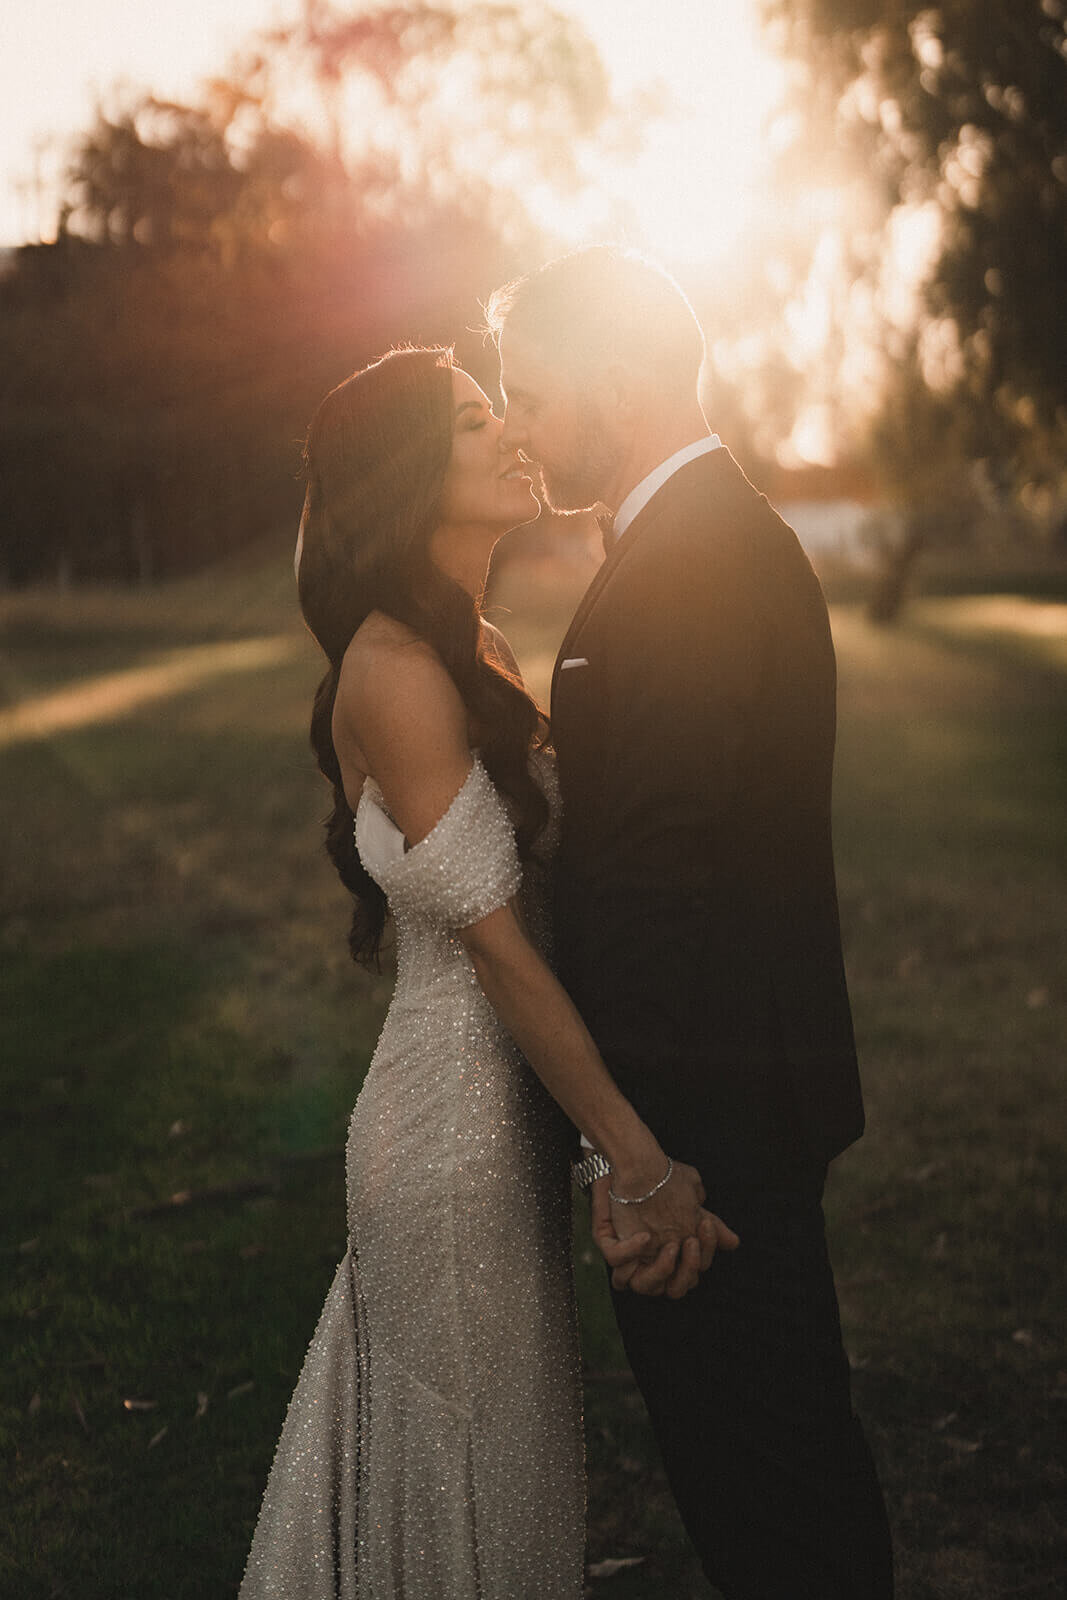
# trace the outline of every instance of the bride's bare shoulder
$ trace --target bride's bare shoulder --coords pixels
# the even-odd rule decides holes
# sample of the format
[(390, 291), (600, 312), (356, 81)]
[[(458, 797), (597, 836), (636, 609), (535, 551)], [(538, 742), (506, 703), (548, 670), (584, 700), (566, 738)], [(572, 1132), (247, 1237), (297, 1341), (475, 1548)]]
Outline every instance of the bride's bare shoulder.
[(375, 611), (367, 617), (353, 635), (342, 661), (339, 690), (358, 693), (369, 685), (373, 687), (413, 674), (423, 680), (437, 672), (447, 674), (434, 648), (411, 627), (384, 613)]
[(414, 713), (430, 710), (439, 715), (454, 712), (459, 699), (457, 688), (435, 649), (412, 628), (385, 613), (372, 612), (355, 632), (343, 658), (339, 678), (335, 714), (358, 730), (371, 721), (409, 720)]
[(395, 656), (399, 651), (413, 651), (434, 655), (432, 647), (410, 626), (381, 611), (372, 611), (363, 621), (353, 635), (345, 655), (345, 662), (357, 667), (373, 663), (381, 655)]
[(359, 799), (366, 775), (374, 776), (394, 817), (411, 843), (425, 836), (455, 795), (470, 768), (470, 744), (465, 706), (454, 682), (434, 648), (412, 630), (390, 618), (375, 613), (362, 624), (350, 644), (342, 664), (332, 718), (333, 737), (350, 806)]

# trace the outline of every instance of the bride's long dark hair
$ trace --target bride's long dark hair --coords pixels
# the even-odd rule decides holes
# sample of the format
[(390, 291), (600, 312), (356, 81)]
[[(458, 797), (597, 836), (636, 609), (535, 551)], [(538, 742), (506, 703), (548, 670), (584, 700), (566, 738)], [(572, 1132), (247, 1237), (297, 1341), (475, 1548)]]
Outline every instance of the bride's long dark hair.
[(328, 669), (317, 689), (311, 721), (311, 741), (320, 769), (333, 789), (333, 808), (325, 824), (327, 852), (356, 902), (348, 942), (355, 960), (376, 966), (386, 919), (386, 898), (362, 865), (355, 842), (353, 813), (345, 797), (331, 726), (342, 660), (354, 633), (371, 612), (378, 610), (406, 624), (434, 648), (455, 683), (479, 732), (481, 757), (495, 785), (513, 802), (520, 853), (525, 855), (547, 817), (546, 801), (529, 774), (528, 753), (547, 738), (546, 720), (519, 680), (484, 652), (479, 603), (432, 561), (428, 542), (439, 522), (439, 506), (453, 435), (452, 352), (442, 348), (396, 348), (328, 393), (313, 418), (304, 448), (306, 491), (298, 566), (299, 599), (305, 621), (327, 658)]

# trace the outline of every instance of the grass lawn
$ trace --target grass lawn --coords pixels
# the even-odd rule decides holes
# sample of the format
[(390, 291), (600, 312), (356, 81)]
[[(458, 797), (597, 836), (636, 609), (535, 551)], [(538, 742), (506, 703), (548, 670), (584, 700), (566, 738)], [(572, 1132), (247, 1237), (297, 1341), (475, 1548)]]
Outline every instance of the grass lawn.
[[(286, 563), (270, 560), (150, 591), (0, 595), (0, 1040), (4, 1378), (0, 1596), (14, 1600), (211, 1600), (235, 1593), (280, 1422), (344, 1240), (344, 1127), (387, 1003), (388, 984), (354, 969), (345, 952), (346, 899), (318, 846), (325, 792), (305, 743), (318, 657), (296, 624)], [(843, 924), (869, 1112), (869, 1134), (834, 1167), (827, 1204), (856, 1395), (884, 1476), (897, 1543), (901, 1600), (1043, 1600), (1067, 1586), (1067, 1521), (1062, 1444), (1067, 1398), (1060, 1264), (1064, 1257), (1064, 799), (1067, 606), (989, 596), (918, 602), (897, 631), (875, 632), (849, 607), (834, 612), (840, 667), (837, 841)], [(623, 1600), (708, 1600), (657, 1468), (641, 1403), (626, 1378), (600, 1274), (578, 1224), (577, 1253), (588, 1381), (590, 1559), (645, 1558), (590, 1589)], [(540, 689), (565, 617), (535, 573), (502, 586), (500, 619)]]

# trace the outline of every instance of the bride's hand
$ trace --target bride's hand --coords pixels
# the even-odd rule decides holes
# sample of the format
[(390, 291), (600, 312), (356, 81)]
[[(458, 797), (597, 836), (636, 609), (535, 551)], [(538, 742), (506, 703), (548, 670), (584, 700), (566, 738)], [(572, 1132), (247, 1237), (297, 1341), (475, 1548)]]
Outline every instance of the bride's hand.
[(652, 1296), (680, 1298), (691, 1290), (709, 1267), (718, 1249), (734, 1250), (739, 1244), (738, 1236), (722, 1220), (702, 1207), (706, 1195), (698, 1171), (683, 1163), (675, 1161), (670, 1179), (645, 1201), (623, 1206), (610, 1200), (611, 1179), (600, 1179), (592, 1188), (592, 1228), (594, 1240), (612, 1270), (613, 1287)]

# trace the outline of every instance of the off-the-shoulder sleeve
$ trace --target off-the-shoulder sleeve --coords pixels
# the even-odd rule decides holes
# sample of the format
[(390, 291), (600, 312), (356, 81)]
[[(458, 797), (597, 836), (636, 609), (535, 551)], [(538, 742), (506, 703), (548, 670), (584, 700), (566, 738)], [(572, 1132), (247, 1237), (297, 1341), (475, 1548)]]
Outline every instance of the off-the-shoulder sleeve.
[(360, 832), (363, 862), (384, 891), (395, 916), (414, 917), (446, 929), (461, 929), (471, 925), (507, 903), (518, 891), (522, 876), (512, 825), (497, 792), (477, 756), (460, 791), (430, 833), (407, 851), (376, 849), (371, 834)]

